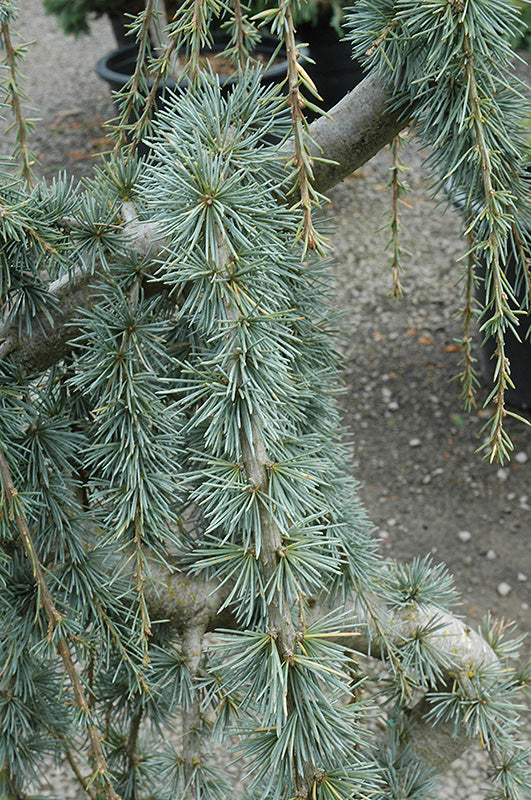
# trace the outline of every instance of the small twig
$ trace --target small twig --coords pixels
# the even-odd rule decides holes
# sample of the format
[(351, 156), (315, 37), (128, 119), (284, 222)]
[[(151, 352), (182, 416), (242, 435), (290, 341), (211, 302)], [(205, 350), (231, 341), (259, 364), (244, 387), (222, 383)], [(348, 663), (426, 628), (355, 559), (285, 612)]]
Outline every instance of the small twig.
[(192, 39), (190, 57), (190, 77), (193, 82), (196, 79), (199, 71), (200, 49), (202, 35), (204, 31), (203, 26), (203, 17), (202, 15), (204, 0), (194, 0), (194, 4), (192, 20)]
[(496, 409), (490, 433), (490, 461), (497, 459), (502, 461), (512, 447), (503, 426), (507, 412), (505, 408), (505, 389), (513, 385), (510, 376), (510, 363), (505, 351), (503, 321), (509, 319), (516, 320), (515, 316), (509, 307), (506, 293), (501, 279), (500, 246), (494, 230), (492, 204), (496, 194), (492, 182), (492, 168), (489, 149), (485, 135), (482, 109), (476, 80), (471, 41), (468, 33), (463, 36), (464, 73), (469, 89), (468, 93), (470, 110), (477, 148), (480, 158), (485, 205), (490, 226), (486, 254), (490, 253), (490, 272), (493, 285), (493, 317), (496, 321), (496, 328), (493, 337), (496, 343), (495, 355), (497, 360), (497, 367), (495, 371), (495, 389), (491, 395), (494, 400)]
[(305, 249), (317, 250), (319, 238), (313, 224), (312, 213), (312, 199), (310, 190), (311, 170), (312, 163), (307, 152), (304, 139), (304, 126), (305, 122), (303, 113), (304, 101), (300, 91), (300, 85), (298, 63), (298, 50), (295, 39), (295, 32), (290, 4), (288, 2), (285, 6), (285, 40), (287, 56), (288, 76), (288, 99), (290, 106), (295, 153), (292, 162), (297, 171), (297, 181), (300, 194), (299, 204), (302, 209), (303, 221), (302, 237)]
[(159, 67), (153, 77), (150, 90), (144, 102), (144, 107), (141, 115), (135, 123), (129, 147), (129, 160), (131, 160), (142, 137), (144, 128), (153, 111), (162, 77), (167, 67), (170, 63), (178, 44), (178, 38), (173, 38), (166, 47), (161, 57)]
[(399, 19), (393, 19), (387, 23), (382, 32), (371, 44), (371, 47), (366, 51), (365, 55), (369, 57), (380, 47), (391, 32), (397, 27), (399, 23)]
[(139, 44), (135, 70), (132, 77), (131, 86), (127, 94), (127, 100), (121, 112), (117, 127), (119, 134), (117, 137), (114, 152), (117, 152), (122, 146), (126, 144), (126, 136), (127, 124), (133, 112), (136, 97), (138, 93), (142, 76), (145, 72), (145, 60), (146, 50), (149, 44), (150, 26), (154, 11), (155, 0), (146, 0), (143, 19), (138, 42)]
[(243, 15), (240, 0), (234, 0), (233, 4), (234, 10), (234, 20), (236, 31), (236, 45), (239, 61), (243, 64), (245, 60), (244, 33), (243, 22)]
[(474, 277), (475, 255), (473, 248), (474, 242), (473, 234), (470, 230), (467, 235), (469, 248), (467, 262), (465, 292), (465, 301), (462, 313), (463, 317), (463, 333), (461, 344), (463, 371), (461, 375), (462, 395), (465, 409), (469, 410), (476, 406), (475, 391), (477, 380), (473, 366), (475, 362), (471, 352), (471, 327), (474, 315), (473, 295), (474, 287)]
[(406, 186), (401, 179), (401, 172), (405, 169), (400, 160), (400, 150), (403, 145), (404, 136), (400, 133), (395, 137), (391, 143), (390, 148), (392, 159), (391, 176), (389, 182), (392, 192), (392, 209), (390, 229), (391, 231), (391, 237), (390, 244), (392, 248), (393, 255), (391, 264), (391, 268), (393, 272), (393, 288), (392, 293), (394, 297), (402, 297), (404, 294), (400, 279), (401, 259), (402, 251), (399, 240), (400, 224), (400, 216), (399, 205), (401, 196), (406, 192)]
[(11, 99), (11, 105), (15, 119), (16, 129), (16, 140), (22, 163), (21, 173), (26, 182), (29, 187), (33, 187), (33, 179), (31, 167), (33, 163), (33, 158), (28, 146), (28, 134), (29, 126), (22, 112), (21, 97), (18, 86), (18, 80), (16, 64), (17, 54), (12, 42), (8, 22), (3, 22), (0, 29), (4, 44), (6, 61), (9, 71), (9, 78), (8, 83)]
[[(185, 800), (201, 800), (195, 789), (193, 782), (194, 773), (200, 765), (201, 760), (198, 745), (202, 725), (201, 712), (201, 701), (199, 696), (195, 693), (189, 707), (183, 710), (182, 718), (183, 740), (183, 770), (186, 789)], [(193, 681), (197, 677), (201, 663), (203, 640), (206, 628), (206, 623), (198, 622), (185, 628), (182, 639), (182, 652), (185, 659), (187, 668)]]
[(126, 747), (127, 767), (128, 771), (133, 773), (133, 780), (136, 786), (136, 778), (134, 775), (134, 771), (138, 761), (138, 757), (137, 750), (140, 728), (143, 715), (143, 708), (141, 705), (138, 710), (132, 715), (129, 727), (129, 732)]
[(144, 592), (144, 586), (146, 579), (146, 570), (145, 559), (142, 547), (143, 541), (143, 530), (141, 514), (141, 510), (138, 504), (135, 514), (134, 529), (135, 569), (133, 575), (136, 582), (136, 590), (138, 595), (142, 625), (143, 666), (147, 666), (149, 662), (148, 649), (148, 639), (151, 635), (151, 623)]
[(67, 760), (77, 781), (83, 789), (92, 800), (97, 800), (97, 795), (82, 774), (77, 763), (74, 758), (70, 750), (65, 746), (63, 749)]

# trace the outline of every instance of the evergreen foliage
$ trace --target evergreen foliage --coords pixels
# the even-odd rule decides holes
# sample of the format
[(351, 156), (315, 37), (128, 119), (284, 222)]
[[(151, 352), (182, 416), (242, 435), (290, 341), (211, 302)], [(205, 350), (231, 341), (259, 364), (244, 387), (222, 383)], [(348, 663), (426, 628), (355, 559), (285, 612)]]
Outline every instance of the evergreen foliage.
[[(253, 20), (238, 1), (226, 8), (215, 0), (185, 1), (166, 30), (167, 48), (151, 57), (151, 70), (163, 77), (175, 50), (186, 49), (189, 89), (152, 116), (155, 97), (143, 59), (120, 97), (113, 152), (90, 181), (76, 187), (65, 178), (49, 184), (32, 178), (17, 63), (22, 49), (11, 45), (16, 3), (4, 0), (0, 6), (5, 94), (17, 127), (17, 152), (2, 168), (0, 195), (0, 298), (4, 324), (0, 358), (0, 797), (11, 800), (32, 796), (32, 780), (54, 758), (67, 760), (86, 795), (96, 800), (216, 800), (237, 792), (261, 800), (422, 800), (433, 796), (440, 764), (418, 739), (478, 737), (492, 759), (495, 797), (513, 800), (531, 798), (529, 753), (518, 737), (519, 697), (530, 676), (513, 665), (519, 642), (490, 618), (477, 636), (448, 610), (456, 600), (451, 577), (422, 557), (405, 566), (382, 560), (349, 471), (349, 456), (335, 399), (340, 387), (334, 317), (327, 302), (331, 284), (326, 239), (312, 218), (321, 196), (314, 188), (310, 132), (302, 114), (302, 91), (315, 91), (297, 59), (292, 12), (300, 5), (286, 0)], [(394, 102), (416, 121), (417, 136), (436, 146), (431, 160), (438, 185), (451, 174), (452, 193), (466, 194), (470, 242), (467, 278), (473, 280), (475, 255), (487, 253), (489, 329), (497, 338), (501, 365), (497, 380), (498, 415), (491, 445), (499, 456), (511, 448), (503, 431), (503, 389), (511, 377), (503, 358), (503, 331), (517, 322), (513, 291), (503, 273), (509, 231), (521, 236), (526, 217), (518, 89), (506, 65), (518, 21), (496, 0), (358, 0), (347, 22), (356, 50), (393, 89)], [(227, 95), (199, 61), (199, 51), (220, 11), (229, 16), (239, 80)], [(264, 19), (285, 43), (290, 97), (260, 84), (260, 70), (248, 62), (249, 44)], [(38, 369), (17, 358), (18, 342), (35, 342), (59, 316), (64, 289), (79, 293), (78, 308), (59, 356), (44, 352)], [(158, 5), (150, 0), (131, 26), (144, 56)], [(231, 757), (242, 764), (246, 787), (236, 787), (227, 764)], [(365, 654), (381, 659), (374, 691), (363, 691), (371, 681)], [(138, 143), (148, 137), (151, 156), (139, 158)], [(522, 257), (521, 280), (529, 279)]]

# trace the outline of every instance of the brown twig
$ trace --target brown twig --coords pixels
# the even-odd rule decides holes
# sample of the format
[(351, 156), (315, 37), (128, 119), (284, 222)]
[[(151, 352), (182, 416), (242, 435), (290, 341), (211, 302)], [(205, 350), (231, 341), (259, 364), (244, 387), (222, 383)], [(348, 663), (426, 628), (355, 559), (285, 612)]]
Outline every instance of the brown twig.
[(243, 22), (243, 15), (240, 0), (234, 0), (233, 4), (234, 12), (234, 21), (236, 29), (236, 45), (239, 61), (243, 64), (245, 60), (244, 33)]
[(70, 750), (65, 746), (63, 749), (67, 760), (77, 781), (83, 789), (92, 800), (97, 800), (97, 795), (82, 774), (77, 763), (74, 758)]
[(117, 152), (121, 146), (126, 145), (126, 127), (133, 111), (135, 99), (139, 89), (142, 76), (145, 74), (145, 54), (149, 39), (151, 22), (154, 12), (154, 8), (155, 0), (146, 0), (143, 19), (139, 39), (139, 45), (137, 58), (130, 88), (128, 92), (126, 104), (120, 115), (120, 123), (117, 127), (119, 134), (113, 151)]
[[(493, 285), (493, 317), (497, 322), (494, 338), (496, 343), (495, 354), (497, 361), (495, 376), (496, 385), (493, 394), (496, 409), (490, 435), (490, 460), (498, 459), (503, 460), (507, 447), (511, 446), (504, 431), (504, 420), (507, 414), (505, 406), (505, 389), (513, 386), (510, 374), (510, 362), (506, 355), (504, 333), (502, 321), (514, 316), (508, 305), (506, 292), (503, 285), (499, 243), (491, 221), (487, 243), (490, 254), (490, 272)], [(476, 78), (470, 36), (465, 33), (463, 40), (464, 70), (469, 89), (469, 105), (476, 142), (476, 146), (480, 157), (485, 206), (491, 220), (495, 213), (491, 208), (496, 194), (492, 182), (492, 171), (489, 148), (485, 136), (482, 110)]]
[(304, 130), (305, 120), (303, 112), (304, 100), (301, 94), (298, 63), (299, 54), (295, 39), (295, 30), (290, 6), (288, 2), (285, 6), (285, 42), (287, 55), (288, 77), (288, 99), (290, 106), (295, 153), (291, 162), (297, 172), (297, 181), (300, 198), (299, 204), (302, 210), (303, 220), (302, 238), (305, 249), (317, 250), (318, 237), (313, 224), (312, 213), (312, 200), (310, 188), (312, 161), (307, 151), (304, 139)]
[(31, 166), (33, 162), (31, 153), (28, 146), (28, 123), (25, 119), (22, 111), (20, 94), (18, 90), (18, 82), (16, 64), (16, 49), (13, 47), (8, 22), (3, 22), (0, 29), (4, 44), (6, 61), (9, 72), (9, 78), (8, 83), (11, 99), (11, 104), (15, 118), (16, 130), (16, 140), (20, 151), (20, 155), (22, 163), (21, 174), (30, 188), (33, 184), (33, 179)]
[(393, 19), (388, 22), (384, 28), (379, 36), (371, 43), (371, 47), (366, 51), (365, 55), (369, 57), (380, 47), (388, 36), (399, 24), (399, 19)]
[(402, 250), (399, 239), (400, 225), (400, 214), (399, 205), (401, 196), (405, 190), (405, 186), (401, 179), (401, 173), (404, 168), (401, 163), (399, 154), (402, 146), (403, 140), (402, 134), (398, 134), (391, 143), (390, 147), (392, 159), (391, 175), (389, 183), (392, 191), (392, 209), (390, 229), (391, 229), (391, 243), (393, 255), (391, 265), (393, 276), (393, 288), (392, 293), (394, 297), (402, 297), (404, 292), (400, 279), (401, 260)]
[(463, 371), (461, 377), (463, 402), (467, 411), (476, 406), (475, 387), (477, 383), (473, 366), (475, 362), (471, 352), (471, 329), (474, 313), (473, 297), (474, 283), (474, 270), (476, 259), (474, 251), (474, 239), (473, 234), (470, 230), (467, 235), (469, 248), (468, 252), (465, 287), (465, 301), (462, 312), (463, 318), (463, 333), (461, 344)]

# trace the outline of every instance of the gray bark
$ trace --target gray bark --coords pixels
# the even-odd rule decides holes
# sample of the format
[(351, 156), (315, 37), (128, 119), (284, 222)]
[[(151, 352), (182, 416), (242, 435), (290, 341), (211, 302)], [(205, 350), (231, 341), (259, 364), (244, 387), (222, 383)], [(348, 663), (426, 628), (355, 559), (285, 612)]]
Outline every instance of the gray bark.
[[(389, 94), (376, 77), (369, 76), (336, 105), (330, 112), (331, 119), (323, 117), (310, 124), (310, 133), (315, 143), (311, 149), (315, 158), (338, 162), (331, 164), (318, 160), (314, 163), (315, 187), (320, 192), (325, 192), (358, 168), (395, 137), (404, 126), (403, 115), (388, 110)], [(0, 329), (0, 360), (11, 354), (22, 374), (32, 373), (46, 369), (66, 356), (71, 350), (71, 341), (81, 332), (71, 325), (79, 314), (79, 309), (89, 309), (95, 301), (98, 270), (93, 274), (84, 274), (78, 271), (69, 279), (65, 277), (50, 284), (49, 292), (58, 301), (59, 309), (52, 312), (52, 323), (42, 314), (34, 324), (31, 334), (23, 333), (19, 335), (17, 323)], [(157, 258), (163, 245), (158, 239), (156, 227), (152, 222), (139, 222), (132, 202), (123, 204), (123, 216), (125, 228), (130, 237), (130, 245), (137, 250), (139, 258)], [(162, 289), (163, 283), (149, 282), (146, 288), (151, 294)]]
[(369, 75), (349, 93), (335, 106), (329, 112), (331, 119), (323, 116), (310, 125), (310, 134), (316, 145), (310, 148), (315, 158), (322, 158), (336, 162), (332, 164), (315, 161), (314, 166), (314, 185), (317, 191), (324, 193), (364, 164), (395, 137), (407, 124), (407, 116), (402, 112), (389, 110), (390, 94), (375, 75)]
[[(455, 680), (467, 687), (469, 673), (495, 661), (497, 657), (487, 642), (464, 621), (435, 607), (410, 606), (396, 610), (384, 608), (375, 597), (370, 600), (385, 623), (389, 644), (397, 647), (419, 630), (424, 629), (435, 617), (441, 626), (430, 635), (434, 644), (452, 660), (452, 666), (442, 675), (448, 686)], [(195, 625), (199, 619), (206, 630), (213, 631), (217, 628), (237, 629), (239, 626), (228, 608), (222, 608), (231, 589), (226, 584), (221, 590), (214, 581), (203, 581), (199, 578), (190, 578), (183, 572), (170, 573), (159, 566), (146, 595), (152, 617), (167, 619), (181, 632), (187, 625)], [(444, 772), (470, 745), (471, 741), (463, 731), (455, 735), (452, 724), (439, 722), (434, 725), (425, 718), (430, 708), (428, 702), (422, 697), (411, 708), (409, 714), (410, 727), (408, 741), (414, 757), (418, 757), (437, 774)], [(369, 617), (352, 603), (343, 609), (333, 607), (339, 618), (345, 610), (351, 614), (354, 633), (351, 637), (340, 636), (337, 643), (358, 653), (384, 658), (384, 652), (377, 640), (370, 635), (371, 623)], [(332, 611), (325, 601), (314, 605), (308, 622)]]

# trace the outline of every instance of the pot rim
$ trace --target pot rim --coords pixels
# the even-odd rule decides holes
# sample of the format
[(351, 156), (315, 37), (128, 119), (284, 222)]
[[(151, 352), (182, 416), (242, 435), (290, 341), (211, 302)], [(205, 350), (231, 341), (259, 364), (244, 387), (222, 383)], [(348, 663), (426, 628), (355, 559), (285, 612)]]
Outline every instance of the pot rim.
[[(133, 43), (123, 47), (117, 48), (106, 54), (97, 61), (94, 68), (99, 77), (111, 84), (125, 84), (132, 74), (114, 69), (109, 65), (113, 59), (133, 54), (137, 45)], [(281, 79), (285, 76), (287, 62), (285, 58), (285, 51), (279, 50), (284, 56), (283, 60), (272, 65), (262, 72), (272, 79)], [(254, 52), (272, 55), (278, 46), (277, 40), (271, 36), (264, 35), (260, 43), (254, 48)], [(213, 52), (220, 52), (225, 49), (228, 38), (222, 34), (214, 34), (213, 48), (203, 48), (204, 51)], [(161, 82), (161, 88), (173, 89), (180, 85), (185, 87), (190, 83), (186, 77), (182, 79), (169, 79)], [(218, 74), (218, 79), (221, 86), (229, 86), (237, 82), (237, 76), (232, 75), (223, 76)], [(308, 47), (300, 47), (301, 56), (307, 56), (309, 52)]]

